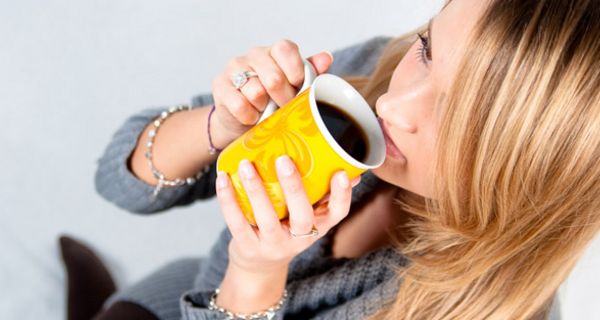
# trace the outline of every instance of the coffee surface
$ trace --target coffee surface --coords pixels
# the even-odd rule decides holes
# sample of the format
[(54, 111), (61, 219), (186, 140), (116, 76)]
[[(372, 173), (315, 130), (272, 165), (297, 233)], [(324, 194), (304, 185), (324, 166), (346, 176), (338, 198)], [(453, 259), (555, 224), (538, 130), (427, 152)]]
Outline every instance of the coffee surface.
[(327, 102), (317, 100), (317, 107), (321, 117), (326, 127), (337, 143), (353, 158), (360, 162), (364, 162), (368, 153), (369, 149), (368, 141), (366, 133), (354, 118), (342, 108)]

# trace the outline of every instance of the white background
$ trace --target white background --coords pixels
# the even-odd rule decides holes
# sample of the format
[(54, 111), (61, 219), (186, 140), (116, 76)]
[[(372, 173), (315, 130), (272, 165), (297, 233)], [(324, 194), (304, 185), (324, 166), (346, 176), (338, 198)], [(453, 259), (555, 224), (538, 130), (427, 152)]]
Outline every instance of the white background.
[[(100, 198), (93, 189), (93, 177), (97, 160), (113, 133), (127, 117), (144, 108), (188, 102), (194, 94), (210, 92), (210, 82), (233, 56), (243, 54), (252, 46), (269, 45), (284, 37), (299, 43), (303, 55), (308, 56), (326, 49), (331, 51), (360, 42), (377, 35), (397, 35), (424, 23), (440, 8), (441, 0), (349, 1), (247, 1), (53, 0), (0, 0), (0, 120), (0, 206), (0, 319), (60, 319), (64, 317), (64, 276), (58, 253), (56, 238), (62, 233), (74, 235), (94, 247), (107, 262), (121, 287), (131, 283), (174, 258), (205, 254), (224, 224), (215, 199), (153, 216), (137, 216), (118, 209)], [(600, 276), (593, 270), (600, 270), (600, 243), (596, 242), (578, 266), (561, 293), (564, 319), (600, 319), (594, 289), (600, 288)]]

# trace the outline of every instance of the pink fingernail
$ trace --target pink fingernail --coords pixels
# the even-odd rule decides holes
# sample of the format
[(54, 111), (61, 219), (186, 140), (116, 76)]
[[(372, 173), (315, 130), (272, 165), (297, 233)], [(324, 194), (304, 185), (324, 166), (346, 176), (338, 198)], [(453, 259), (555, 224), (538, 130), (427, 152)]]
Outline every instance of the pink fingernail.
[(348, 177), (345, 171), (342, 171), (342, 172), (338, 174), (337, 181), (338, 179), (338, 184), (343, 188), (348, 188), (349, 186), (349, 182)]
[(227, 173), (223, 171), (218, 171), (217, 174), (217, 186), (221, 189), (223, 189), (227, 187), (228, 183)]
[(354, 187), (359, 184), (361, 180), (361, 176), (356, 177), (358, 178), (353, 179), (352, 186), (353, 187)]
[(276, 166), (280, 173), (284, 176), (291, 176), (294, 170), (292, 161), (291, 160), (287, 155), (279, 156), (276, 160)]
[(255, 177), (254, 169), (250, 161), (246, 159), (243, 159), (240, 163), (239, 168), (241, 172), (242, 177), (246, 179), (251, 179)]

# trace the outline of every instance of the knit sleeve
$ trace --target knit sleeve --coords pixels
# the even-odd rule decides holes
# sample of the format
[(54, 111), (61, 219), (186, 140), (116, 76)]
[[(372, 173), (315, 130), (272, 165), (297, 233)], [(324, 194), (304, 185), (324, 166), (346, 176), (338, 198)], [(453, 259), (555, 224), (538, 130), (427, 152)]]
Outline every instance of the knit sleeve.
[[(158, 212), (174, 206), (191, 204), (195, 199), (206, 199), (215, 195), (216, 161), (211, 164), (208, 171), (193, 185), (185, 185), (178, 187), (164, 187), (155, 200), (151, 196), (155, 187), (136, 177), (131, 171), (128, 165), (129, 158), (136, 147), (139, 137), (149, 122), (168, 107), (154, 108), (144, 110), (128, 118), (113, 135), (112, 139), (97, 162), (97, 169), (95, 175), (95, 189), (105, 199), (128, 211), (139, 213), (149, 213)], [(209, 99), (205, 96), (202, 98), (196, 97), (195, 102)], [(194, 103), (193, 107), (201, 106)]]
[[(228, 247), (232, 237), (230, 231), (224, 227), (219, 237), (211, 249), (200, 272), (196, 278), (193, 289), (186, 292), (180, 297), (180, 308), (182, 315), (182, 319), (214, 320), (223, 319), (223, 314), (208, 309), (210, 299), (216, 288), (218, 288), (224, 277), (228, 262)], [(284, 305), (273, 319), (283, 319)]]
[[(232, 237), (229, 229), (224, 228), (219, 237), (211, 249), (198, 275), (195, 280), (194, 289), (183, 294), (180, 300), (180, 307), (184, 319), (221, 319), (223, 315), (216, 311), (209, 310), (208, 307), (211, 296), (216, 288), (218, 288), (224, 277), (228, 264), (228, 247)], [(288, 281), (294, 279), (307, 272), (306, 270), (318, 270), (327, 264), (320, 266), (321, 263), (315, 263), (315, 258), (320, 257), (331, 251), (325, 248), (330, 245), (332, 233), (328, 233), (309, 248), (293, 260), (290, 266), (290, 273), (288, 276)], [(380, 180), (368, 170), (361, 178), (361, 182), (352, 191), (352, 203), (356, 202), (375, 187)], [(278, 310), (273, 319), (283, 319), (287, 304), (286, 300), (280, 309)], [(326, 262), (329, 260), (324, 260), (320, 262)]]
[[(167, 107), (146, 109), (128, 118), (113, 135), (103, 154), (97, 161), (97, 169), (95, 175), (95, 189), (103, 198), (128, 211), (139, 213), (153, 213), (163, 211), (174, 206), (188, 205), (198, 199), (207, 199), (215, 196), (216, 161), (211, 164), (208, 172), (192, 186), (185, 185), (178, 187), (166, 187), (159, 194), (157, 198), (153, 200), (151, 195), (155, 187), (139, 179), (132, 173), (128, 165), (128, 160), (136, 146), (140, 135), (149, 122), (160, 114)], [(383, 36), (376, 36), (365, 41), (333, 51), (334, 61), (327, 72), (338, 76), (353, 75), (367, 75), (372, 71), (376, 62), (386, 43), (391, 38)], [(197, 107), (214, 104), (214, 100), (211, 93), (205, 93), (192, 97), (192, 106)]]
[(386, 45), (392, 37), (380, 35), (382, 36), (376, 36), (355, 44), (350, 45), (333, 52), (334, 60), (327, 72), (341, 77), (348, 76), (366, 76), (372, 73), (381, 54)]

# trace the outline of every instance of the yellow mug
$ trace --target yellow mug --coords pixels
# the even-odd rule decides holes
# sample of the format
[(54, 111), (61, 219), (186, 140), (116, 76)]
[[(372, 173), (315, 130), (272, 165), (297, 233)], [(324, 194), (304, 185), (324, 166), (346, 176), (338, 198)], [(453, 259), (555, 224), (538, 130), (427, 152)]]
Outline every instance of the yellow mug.
[[(239, 162), (244, 158), (252, 162), (261, 178), (279, 219), (285, 219), (288, 215), (286, 201), (276, 173), (275, 160), (282, 155), (288, 155), (296, 165), (311, 204), (315, 204), (329, 192), (330, 180), (337, 171), (345, 170), (350, 180), (370, 169), (378, 168), (384, 161), (386, 154), (383, 132), (375, 115), (366, 101), (351, 85), (341, 78), (331, 74), (322, 74), (317, 77), (309, 61), (304, 60), (305, 70), (304, 84), (295, 98), (277, 109), (275, 104), (271, 99), (263, 114), (256, 125), (230, 144), (222, 151), (217, 160), (217, 169), (228, 173), (234, 187), (238, 203), (249, 223), (256, 225), (251, 205), (238, 174)], [(317, 101), (324, 102), (341, 107), (364, 132), (368, 146), (364, 159), (355, 159), (338, 143), (327, 128), (317, 106)]]

